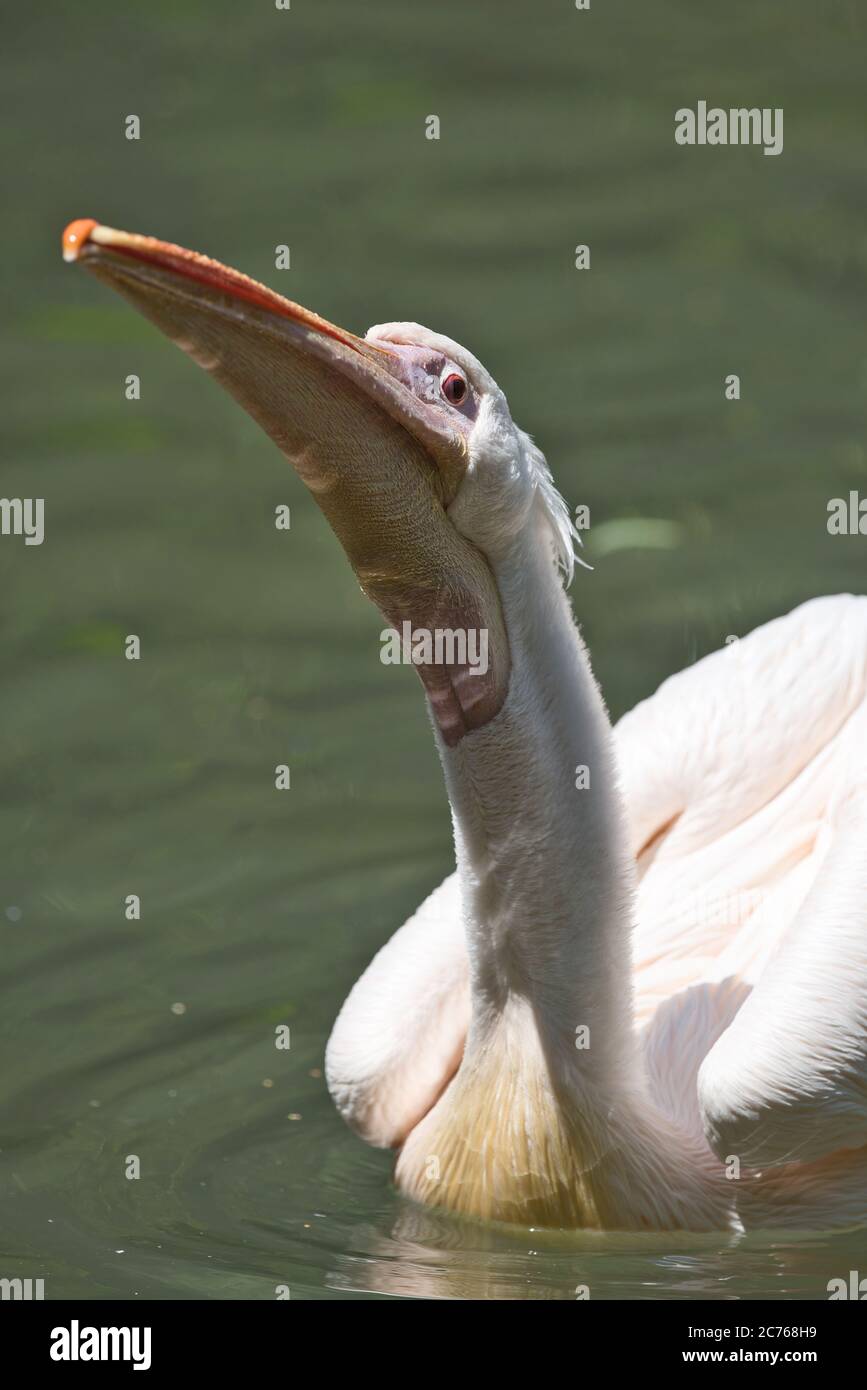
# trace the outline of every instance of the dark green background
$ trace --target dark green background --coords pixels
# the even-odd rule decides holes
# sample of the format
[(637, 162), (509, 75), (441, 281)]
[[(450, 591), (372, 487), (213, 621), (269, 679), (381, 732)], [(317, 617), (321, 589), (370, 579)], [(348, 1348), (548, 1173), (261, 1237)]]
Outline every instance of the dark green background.
[[(344, 1131), (316, 1074), (331, 1022), (349, 986), (379, 945), (451, 865), (448, 810), (415, 676), (379, 664), (379, 618), (362, 597), (332, 535), (277, 451), (211, 382), (108, 291), (59, 260), (61, 227), (80, 215), (206, 250), (359, 332), (374, 320), (417, 319), (468, 344), (501, 381), (517, 421), (537, 437), (570, 504), (590, 504), (592, 574), (578, 572), (572, 595), (613, 713), (621, 713), (674, 669), (815, 593), (863, 589), (867, 540), (826, 535), (827, 499), (867, 487), (865, 439), (867, 237), (865, 19), (855, 2), (596, 0), (581, 14), (567, 1), (294, 0), (287, 14), (270, 4), (88, 1), (4, 7), (2, 63), (3, 495), (46, 498), (45, 545), (0, 538), (3, 679), (0, 724), (2, 1003), (0, 1007), (0, 1276), (45, 1277), (47, 1296), (271, 1298), (281, 1282), (298, 1298), (370, 1293), (569, 1298), (586, 1281), (595, 1297), (825, 1296), (826, 1280), (856, 1266), (863, 1239), (571, 1238), (479, 1230), (407, 1208), (388, 1187), (389, 1162)], [(773, 159), (752, 148), (682, 149), (673, 143), (674, 109), (698, 102), (785, 108), (785, 152)], [(616, 548), (624, 518), (673, 523), (630, 532), (642, 545)], [(273, 767), (291, 764), (292, 792), (273, 790)], [(142, 895), (142, 922), (124, 921), (123, 898)], [(273, 529), (274, 506), (292, 506), (291, 533)], [(139, 664), (122, 659), (128, 632), (144, 642)], [(275, 1051), (273, 1030), (290, 1022), (292, 1052)], [(574, 246), (591, 244), (592, 270), (574, 270)], [(142, 401), (124, 401), (124, 377), (141, 375)], [(722, 397), (728, 372), (742, 377), (740, 403)], [(276, 244), (291, 245), (292, 271), (274, 270)], [(123, 138), (127, 113), (143, 121), (138, 144)], [(438, 144), (423, 139), (428, 113), (443, 122)], [(128, 1153), (143, 1161), (138, 1183), (123, 1177)]]

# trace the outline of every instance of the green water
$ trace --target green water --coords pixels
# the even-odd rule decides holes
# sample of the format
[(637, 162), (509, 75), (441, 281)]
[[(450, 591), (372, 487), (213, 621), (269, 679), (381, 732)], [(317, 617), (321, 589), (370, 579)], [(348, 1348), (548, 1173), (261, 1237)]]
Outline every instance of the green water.
[[(389, 1187), (390, 1159), (356, 1142), (333, 1113), (321, 1075), (324, 1043), (343, 996), (375, 950), (451, 866), (448, 811), (415, 675), (379, 664), (379, 628), (325, 523), (273, 447), (219, 389), (106, 289), (60, 262), (57, 238), (68, 219), (84, 215), (207, 250), (354, 329), (394, 317), (424, 321), (473, 347), (505, 387), (516, 419), (537, 436), (571, 505), (589, 504), (597, 536), (594, 574), (579, 573), (573, 593), (612, 712), (619, 714), (672, 670), (814, 594), (865, 588), (865, 539), (827, 536), (826, 500), (867, 486), (867, 237), (865, 17), (854, 3), (593, 0), (589, 14), (559, 3), (294, 0), (288, 13), (260, 2), (9, 5), (3, 21), (2, 84), (2, 495), (46, 498), (45, 544), (0, 537), (0, 883), (0, 1039), (0, 1276), (45, 1277), (47, 1297), (238, 1298), (378, 1296), (571, 1298), (580, 1284), (608, 1298), (824, 1298), (827, 1279), (865, 1265), (864, 1237), (582, 1237), (485, 1230), (410, 1208)], [(696, 102), (785, 108), (785, 152), (675, 147), (673, 111)], [(292, 791), (273, 790), (275, 764), (291, 765)], [(738, 372), (743, 399), (726, 403), (721, 383)], [(124, 400), (126, 374), (141, 375), (142, 401)], [(272, 527), (277, 504), (293, 509), (289, 534)], [(592, 270), (574, 270), (576, 244), (591, 245)], [(126, 634), (142, 638), (142, 660), (123, 659)], [(273, 268), (278, 243), (291, 245), (291, 271)], [(125, 920), (124, 899), (141, 895), (141, 922)], [(140, 142), (123, 138), (128, 113), (142, 119)], [(440, 142), (423, 139), (429, 113), (443, 122)], [(291, 1051), (274, 1048), (278, 1024), (291, 1025)], [(141, 1179), (125, 1178), (127, 1155), (140, 1157)]]

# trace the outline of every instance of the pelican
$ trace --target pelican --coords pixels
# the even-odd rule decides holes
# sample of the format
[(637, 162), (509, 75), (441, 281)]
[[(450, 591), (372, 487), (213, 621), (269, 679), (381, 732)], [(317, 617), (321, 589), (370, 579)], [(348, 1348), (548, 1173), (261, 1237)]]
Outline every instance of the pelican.
[(732, 1230), (855, 1226), (867, 1220), (867, 597), (818, 597), (674, 675), (612, 729), (565, 591), (573, 572), (575, 532), (539, 447), (513, 423), (504, 393), (477, 359), (460, 345), (415, 323), (378, 324), (360, 339), (215, 260), (150, 237), (117, 231), (86, 218), (65, 229), (62, 251), (122, 294), (238, 399), (284, 453), (333, 527), (365, 592), (395, 630), (485, 631), (486, 667), (456, 656), (419, 667), (453, 816), (456, 868), (382, 948), (343, 1004), (327, 1047), (326, 1077), (338, 1111), (366, 1142), (396, 1149), (396, 1186), (411, 1199), (474, 1219), (572, 1230)]

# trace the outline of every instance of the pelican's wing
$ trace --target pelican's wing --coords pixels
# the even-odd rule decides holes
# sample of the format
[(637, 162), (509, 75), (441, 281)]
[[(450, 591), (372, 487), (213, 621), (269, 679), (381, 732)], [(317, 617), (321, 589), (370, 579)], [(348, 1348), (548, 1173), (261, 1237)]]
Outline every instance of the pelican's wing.
[(665, 681), (656, 693), (622, 718), (615, 731), (621, 777), (635, 853), (639, 856), (661, 836), (653, 859), (673, 860), (717, 841), (791, 785), (836, 736), (867, 696), (867, 598), (842, 595), (815, 599), (726, 646)]
[(826, 812), (829, 844), (822, 864), (796, 916), (746, 1002), (703, 1061), (698, 1077), (698, 1090), (707, 1138), (720, 1156), (735, 1154), (754, 1167), (815, 1159), (838, 1149), (867, 1145), (867, 705), (862, 705), (840, 746), (840, 785)]
[[(867, 1144), (867, 599), (841, 596), (814, 600), (675, 676), (621, 722), (617, 730), (618, 754), (634, 846), (642, 872), (635, 946), (638, 1003), (649, 1019), (660, 1003), (686, 990), (705, 1014), (718, 997), (722, 1030), (715, 1042), (713, 1020), (703, 1028), (710, 1047), (697, 1078), (704, 1130), (717, 1153), (759, 1166), (815, 1158), (834, 1149)], [(730, 1017), (731, 981), (753, 986), (747, 1001)], [(689, 1046), (690, 1020), (680, 1018), (681, 1042)], [(651, 1043), (651, 1070), (663, 1069)]]
[(326, 1076), (334, 1101), (346, 1121), (369, 1143), (385, 1147), (398, 1145), (434, 1104), (460, 1063), (469, 1017), (469, 970), (456, 873), (442, 882), (378, 953), (348, 995), (332, 1031), (326, 1054)]

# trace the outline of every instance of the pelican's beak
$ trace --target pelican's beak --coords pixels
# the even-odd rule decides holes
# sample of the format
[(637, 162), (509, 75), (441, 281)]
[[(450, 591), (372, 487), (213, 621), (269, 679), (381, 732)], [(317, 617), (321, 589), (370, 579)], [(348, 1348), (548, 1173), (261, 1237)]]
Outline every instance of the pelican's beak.
[[(123, 295), (232, 394), (280, 448), (314, 496), (342, 544), (364, 589), (394, 626), (428, 630), (476, 627), (490, 632), (489, 649), (507, 650), (497, 589), (485, 558), (450, 523), (444, 511), (456, 494), (467, 465), (465, 440), (444, 421), (435, 420), (404, 382), (402, 356), (354, 336), (216, 260), (154, 238), (118, 231), (84, 219), (71, 223), (63, 234), (63, 258), (80, 263)], [(491, 718), (503, 702), (508, 675), (507, 656), (497, 670), (469, 678), (459, 666), (442, 664), (419, 668), (444, 738), (450, 744)]]

